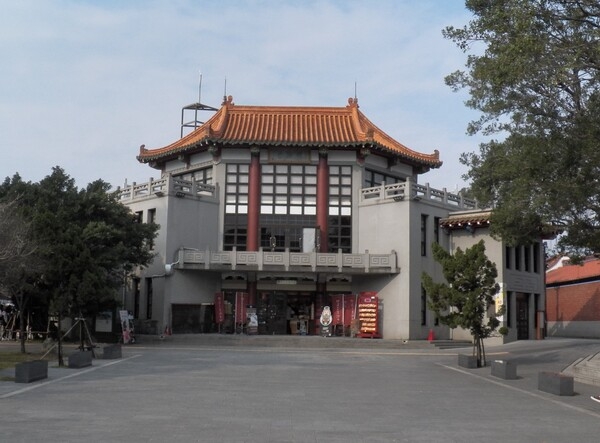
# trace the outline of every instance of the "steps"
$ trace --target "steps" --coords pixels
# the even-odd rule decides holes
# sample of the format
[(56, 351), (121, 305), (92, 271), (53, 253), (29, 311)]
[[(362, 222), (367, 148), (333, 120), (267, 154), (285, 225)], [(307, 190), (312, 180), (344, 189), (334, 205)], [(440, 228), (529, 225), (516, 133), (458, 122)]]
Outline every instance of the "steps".
[(577, 360), (563, 370), (562, 373), (573, 377), (576, 382), (598, 386), (600, 386), (600, 352), (599, 352)]

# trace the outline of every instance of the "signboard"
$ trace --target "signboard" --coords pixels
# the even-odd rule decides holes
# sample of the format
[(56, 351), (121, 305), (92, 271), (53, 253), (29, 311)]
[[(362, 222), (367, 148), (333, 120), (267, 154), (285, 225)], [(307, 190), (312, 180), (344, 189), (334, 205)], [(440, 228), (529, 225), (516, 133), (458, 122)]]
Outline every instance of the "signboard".
[(358, 317), (360, 321), (359, 337), (366, 338), (381, 338), (379, 331), (379, 326), (378, 316), (379, 304), (376, 292), (361, 292), (358, 298)]

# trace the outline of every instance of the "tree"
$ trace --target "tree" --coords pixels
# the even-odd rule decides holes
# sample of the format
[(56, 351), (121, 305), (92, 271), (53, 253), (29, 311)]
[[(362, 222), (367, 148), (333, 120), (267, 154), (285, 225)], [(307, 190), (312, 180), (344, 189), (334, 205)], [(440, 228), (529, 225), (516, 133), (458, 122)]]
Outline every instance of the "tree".
[(33, 237), (30, 222), (26, 221), (18, 211), (18, 199), (0, 203), (0, 288), (14, 300), (19, 311), (21, 347), (21, 352), (25, 353), (25, 324), (24, 313), (31, 293), (36, 282), (37, 274), (42, 270), (43, 266), (38, 254), (38, 244)]
[(479, 119), (469, 124), (468, 132), (504, 136), (503, 141), (493, 140), (481, 145), (479, 153), (465, 153), (460, 160), (470, 168), (465, 178), (472, 181), (472, 189), (479, 201), (493, 207), (491, 233), (511, 244), (528, 243), (541, 234), (545, 226), (552, 226), (566, 232), (559, 244), (566, 249), (593, 251), (600, 250), (600, 127), (600, 3), (596, 0), (468, 0), (465, 5), (474, 15), (474, 19), (464, 28), (447, 27), (442, 33), (468, 55), (465, 71), (454, 72), (446, 78), (446, 83), (455, 90), (466, 89), (470, 96), (466, 105), (482, 113)]
[(483, 340), (491, 335), (499, 325), (498, 315), (502, 315), (502, 311), (494, 312), (494, 296), (499, 290), (499, 286), (496, 282), (497, 272), (496, 266), (486, 257), (484, 241), (482, 240), (464, 251), (458, 247), (453, 256), (436, 243), (432, 244), (433, 257), (442, 267), (445, 283), (436, 283), (427, 273), (423, 273), (422, 280), (428, 299), (428, 306), (436, 315), (441, 323), (452, 328), (460, 327), (469, 330), (473, 338), (473, 353), (477, 358), (477, 367), (486, 366), (485, 351)]
[(59, 315), (92, 316), (102, 310), (115, 308), (118, 304), (118, 292), (123, 280), (123, 274), (138, 266), (145, 266), (153, 259), (152, 244), (158, 229), (158, 225), (140, 223), (127, 207), (118, 202), (115, 195), (109, 192), (110, 185), (100, 180), (91, 183), (84, 189), (77, 189), (74, 181), (60, 167), (55, 167), (51, 174), (36, 184), (24, 183), (17, 174), (12, 180), (6, 180), (0, 189), (0, 199), (7, 198), (17, 192), (21, 195), (19, 208), (23, 217), (31, 222), (31, 227), (39, 247), (38, 255), (46, 264), (43, 273), (38, 274), (39, 280), (36, 290), (47, 299), (52, 310)]

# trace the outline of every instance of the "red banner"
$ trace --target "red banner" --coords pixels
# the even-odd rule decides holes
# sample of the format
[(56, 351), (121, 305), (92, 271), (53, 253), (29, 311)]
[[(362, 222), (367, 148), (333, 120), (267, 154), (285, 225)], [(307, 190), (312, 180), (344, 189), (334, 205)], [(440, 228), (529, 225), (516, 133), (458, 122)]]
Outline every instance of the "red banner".
[(247, 311), (248, 293), (240, 292), (236, 292), (235, 307), (235, 324), (245, 324), (247, 320)]
[(215, 295), (214, 301), (215, 307), (215, 321), (218, 325), (219, 324), (223, 323), (225, 319), (224, 304), (224, 294), (221, 292), (216, 292)]
[(356, 315), (356, 296), (353, 294), (344, 294), (340, 295), (332, 295), (331, 298), (332, 309), (333, 325), (342, 325), (346, 327), (350, 327), (352, 322)]

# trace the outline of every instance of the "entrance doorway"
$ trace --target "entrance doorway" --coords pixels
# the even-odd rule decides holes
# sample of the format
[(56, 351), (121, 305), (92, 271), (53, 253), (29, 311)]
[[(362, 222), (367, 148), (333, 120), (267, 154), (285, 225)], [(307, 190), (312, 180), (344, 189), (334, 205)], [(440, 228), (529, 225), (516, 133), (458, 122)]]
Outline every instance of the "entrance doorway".
[(517, 316), (516, 320), (517, 332), (517, 340), (529, 340), (529, 294), (519, 293), (516, 296), (516, 312)]
[(314, 308), (314, 294), (310, 293), (288, 292), (260, 292), (257, 298), (257, 308), (258, 330), (258, 334), (279, 335), (291, 334), (298, 335), (309, 335), (310, 322)]

